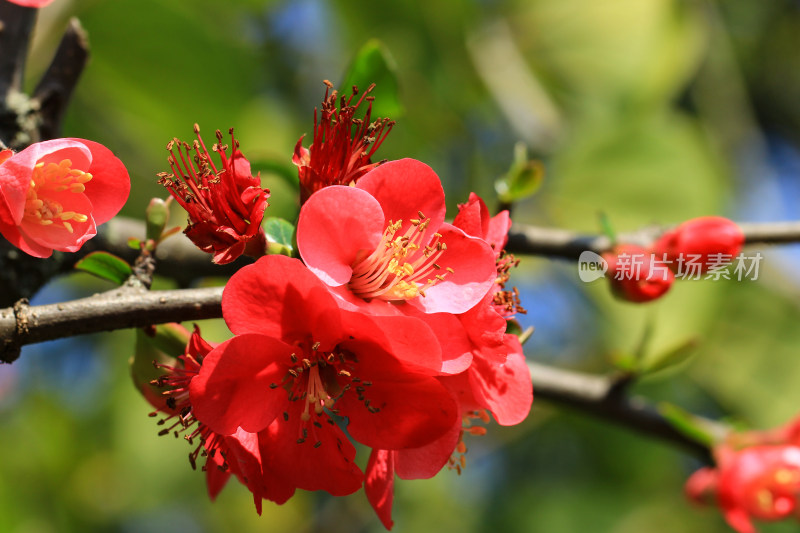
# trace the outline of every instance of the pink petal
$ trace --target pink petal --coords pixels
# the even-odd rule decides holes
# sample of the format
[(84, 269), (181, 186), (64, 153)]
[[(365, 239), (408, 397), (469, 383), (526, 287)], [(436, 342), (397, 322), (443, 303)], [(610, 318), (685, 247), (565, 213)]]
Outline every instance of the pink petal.
[(304, 261), (313, 272), (328, 285), (337, 286), (347, 283), (353, 275), (351, 265), (355, 263), (358, 253), (363, 250), (370, 254), (379, 245), (385, 227), (384, 214), (378, 202), (368, 193), (356, 188), (347, 186), (328, 186), (311, 195), (302, 207), (299, 217), (297, 229), (297, 239), (298, 249)]
[(394, 479), (394, 456), (397, 452), (385, 450), (373, 450), (368, 461), (364, 487), (367, 498), (373, 508), (386, 529), (390, 531), (394, 524), (391, 515), (393, 501)]
[(312, 334), (314, 341), (322, 343), (322, 350), (332, 346), (341, 336), (341, 329), (338, 306), (325, 285), (298, 260), (278, 255), (261, 257), (256, 263), (241, 268), (228, 282), (223, 293), (222, 301), (223, 315), (233, 334), (252, 333), (261, 333), (282, 339), (287, 342), (307, 341)]
[(266, 335), (246, 334), (237, 336), (219, 345), (206, 356), (199, 374), (191, 380), (190, 396), (195, 416), (218, 434), (227, 435), (235, 433), (239, 427), (253, 434), (267, 427), (285, 408), (288, 402), (287, 393), (282, 387), (272, 388), (271, 384), (280, 384), (288, 369), (283, 361), (288, 359), (294, 348)]
[[(130, 179), (127, 170), (121, 161), (106, 147), (93, 141), (82, 139), (66, 139), (82, 143), (91, 151), (91, 165), (87, 168), (94, 178), (85, 185), (85, 193), (93, 205), (92, 215), (97, 225), (103, 224), (115, 216), (127, 201), (130, 190)], [(73, 168), (84, 168), (75, 166), (77, 162), (73, 161)]]
[(73, 231), (69, 232), (66, 228), (59, 224), (43, 225), (33, 221), (23, 218), (20, 224), (20, 230), (28, 239), (44, 247), (60, 251), (71, 252), (77, 251), (83, 243), (96, 235), (96, 227), (91, 215), (92, 205), (84, 194), (65, 191), (59, 192), (48, 192), (47, 199), (62, 204), (64, 212), (71, 211), (89, 216), (85, 222), (69, 221)]
[(468, 236), (461, 230), (449, 224), (444, 224), (438, 229), (447, 248), (437, 263), (443, 268), (448, 267), (455, 270), (430, 288), (425, 289), (426, 297), (416, 297), (408, 303), (429, 313), (445, 312), (455, 314), (464, 313), (481, 301), (492, 286), (496, 278), (495, 254), (483, 239)]
[(390, 222), (404, 221), (400, 234), (410, 225), (409, 219), (420, 219), (420, 211), (430, 222), (431, 236), (444, 221), (446, 208), (444, 192), (439, 177), (427, 164), (411, 159), (403, 159), (384, 163), (361, 177), (355, 187), (368, 192), (379, 202), (385, 216), (384, 227)]
[(19, 224), (23, 217), (27, 194), (29, 188), (34, 167), (40, 161), (47, 163), (58, 163), (64, 159), (72, 160), (73, 168), (84, 169), (88, 168), (91, 157), (89, 150), (79, 142), (62, 139), (55, 139), (34, 144), (15, 154), (0, 166), (0, 188), (8, 211), (4, 214), (0, 214), (0, 219), (7, 223)]

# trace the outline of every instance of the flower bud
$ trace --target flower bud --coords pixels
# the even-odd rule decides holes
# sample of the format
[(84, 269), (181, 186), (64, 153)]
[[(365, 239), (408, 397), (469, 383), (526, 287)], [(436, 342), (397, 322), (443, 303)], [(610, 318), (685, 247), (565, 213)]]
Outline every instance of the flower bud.
[(651, 252), (642, 247), (634, 245), (619, 245), (611, 252), (602, 255), (608, 265), (607, 276), (615, 295), (627, 301), (639, 303), (647, 302), (658, 298), (668, 290), (674, 281), (674, 275), (666, 265), (656, 260)]
[(653, 250), (657, 257), (665, 257), (674, 267), (692, 258), (700, 265), (700, 273), (706, 272), (715, 265), (723, 265), (733, 260), (741, 251), (744, 240), (744, 235), (741, 229), (732, 221), (726, 218), (717, 216), (706, 216), (689, 220), (666, 232), (662, 236), (654, 245)]

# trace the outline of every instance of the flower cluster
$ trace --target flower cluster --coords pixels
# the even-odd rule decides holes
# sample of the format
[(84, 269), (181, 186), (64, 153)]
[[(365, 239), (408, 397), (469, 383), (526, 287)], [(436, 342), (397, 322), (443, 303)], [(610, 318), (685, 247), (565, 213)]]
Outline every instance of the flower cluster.
[(668, 291), (678, 275), (686, 275), (685, 268), (699, 275), (712, 269), (717, 270), (725, 267), (740, 252), (744, 242), (744, 234), (734, 222), (720, 216), (707, 216), (689, 220), (666, 232), (649, 248), (631, 244), (621, 244), (602, 256), (608, 264), (607, 276), (610, 280), (612, 291), (621, 298), (633, 302), (647, 302), (658, 298)]
[[(491, 218), (483, 201), (473, 194), (451, 224), (445, 221), (445, 197), (440, 180), (431, 168), (417, 160), (405, 159), (362, 167), (367, 153), (361, 145), (347, 156), (348, 166), (342, 166), (338, 147), (351, 146), (352, 125), (360, 126), (347, 99), (334, 123), (323, 113), (325, 135), (316, 135), (308, 167), (300, 167), (301, 182), (308, 195), (299, 213), (296, 235), (300, 259), (270, 254), (238, 270), (224, 286), (222, 316), (234, 336), (216, 347), (202, 341), (197, 330), (177, 365), (161, 367), (165, 374), (156, 381), (169, 401), (155, 405), (166, 415), (162, 423), (200, 444), (190, 456), (193, 466), (205, 454), (209, 492), (213, 498), (232, 473), (252, 491), (259, 513), (263, 499), (283, 504), (297, 489), (326, 491), (333, 495), (348, 495), (362, 488), (385, 526), (392, 528), (391, 510), (394, 479), (430, 478), (447, 465), (459, 471), (466, 465), (467, 435), (482, 435), (492, 417), (501, 425), (518, 424), (528, 415), (533, 397), (531, 379), (518, 337), (506, 333), (507, 320), (522, 310), (517, 293), (504, 288), (515, 259), (504, 252), (510, 221), (507, 211)], [(232, 220), (219, 204), (203, 204), (209, 228)], [(356, 462), (356, 443), (372, 450), (363, 471)], [(232, 188), (233, 175), (227, 171), (215, 174), (218, 186)], [(207, 199), (214, 183), (190, 191)], [(201, 208), (181, 197), (190, 214)], [(373, 135), (373, 128), (359, 131), (358, 138)], [(190, 193), (165, 177), (176, 191)], [(326, 95), (325, 113), (335, 99)]]
[(796, 419), (783, 428), (765, 432), (735, 433), (714, 449), (716, 468), (705, 467), (695, 472), (686, 483), (686, 494), (694, 503), (718, 505), (729, 525), (739, 533), (757, 533), (752, 520), (775, 521), (793, 518), (800, 519), (800, 419)]

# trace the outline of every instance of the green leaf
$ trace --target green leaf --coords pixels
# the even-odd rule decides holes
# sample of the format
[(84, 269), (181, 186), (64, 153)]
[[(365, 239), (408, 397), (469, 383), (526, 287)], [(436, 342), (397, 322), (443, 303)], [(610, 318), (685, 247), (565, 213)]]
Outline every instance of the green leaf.
[(166, 202), (159, 198), (152, 198), (146, 210), (146, 239), (152, 240), (156, 243), (160, 241), (164, 229), (169, 219), (169, 210)]
[(344, 95), (349, 94), (354, 85), (358, 87), (360, 93), (364, 91), (372, 84), (377, 85), (371, 94), (375, 99), (373, 103), (373, 117), (396, 119), (402, 115), (404, 111), (398, 96), (398, 84), (396, 72), (396, 63), (386, 47), (380, 40), (372, 39), (365, 43), (352, 60), (342, 82), (339, 87), (340, 93)]
[(514, 152), (514, 158), (509, 170), (504, 176), (495, 182), (495, 188), (501, 201), (505, 203), (512, 203), (533, 195), (540, 187), (544, 178), (544, 168), (541, 162), (529, 159), (526, 145), (520, 142), (515, 145)]
[(178, 364), (177, 356), (183, 353), (189, 338), (188, 332), (182, 327), (177, 324), (165, 324), (154, 327), (155, 335), (151, 335), (152, 331), (147, 333), (142, 329), (137, 329), (134, 355), (130, 359), (131, 376), (136, 387), (149, 402), (155, 406), (164, 407), (165, 405), (161, 389), (151, 384), (151, 382), (164, 374), (164, 370), (156, 367), (153, 363), (173, 366)]
[(87, 272), (103, 279), (122, 285), (132, 273), (131, 266), (122, 258), (106, 252), (92, 252), (76, 263), (74, 268)]
[(642, 372), (647, 373), (652, 373), (669, 368), (674, 367), (688, 360), (696, 353), (695, 349), (698, 343), (696, 339), (690, 338), (675, 348), (652, 358), (643, 364)]
[(704, 421), (696, 416), (673, 404), (663, 402), (658, 405), (657, 410), (673, 427), (686, 436), (699, 443), (710, 447), (715, 444), (715, 440), (713, 436), (704, 426)]
[(263, 227), (268, 241), (267, 254), (279, 254), (291, 256), (294, 249), (294, 239), (295, 227), (289, 222), (284, 219), (277, 217), (269, 217), (264, 220)]

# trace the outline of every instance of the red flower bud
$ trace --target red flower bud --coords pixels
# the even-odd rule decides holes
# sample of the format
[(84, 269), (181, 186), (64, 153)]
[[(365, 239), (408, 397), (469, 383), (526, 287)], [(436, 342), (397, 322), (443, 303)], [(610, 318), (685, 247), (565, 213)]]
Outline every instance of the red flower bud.
[(699, 273), (707, 272), (712, 266), (725, 264), (733, 260), (741, 251), (744, 240), (744, 235), (740, 228), (732, 221), (723, 217), (715, 216), (706, 216), (689, 220), (666, 232), (662, 236), (654, 245), (653, 250), (657, 257), (665, 257), (674, 268), (682, 262), (693, 258), (700, 266)]
[(606, 275), (609, 279), (613, 293), (623, 299), (633, 302), (641, 303), (653, 300), (659, 297), (669, 289), (674, 280), (674, 276), (667, 266), (659, 261), (654, 260), (652, 253), (644, 248), (636, 245), (619, 245), (610, 253), (602, 254), (608, 265)]

